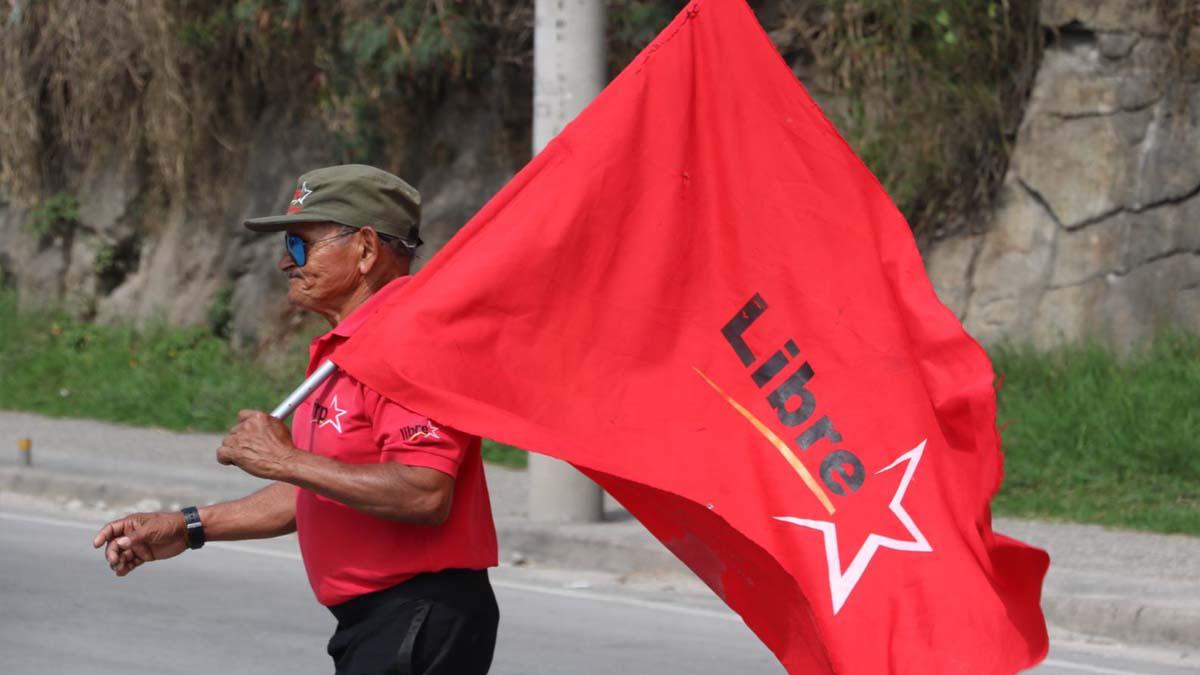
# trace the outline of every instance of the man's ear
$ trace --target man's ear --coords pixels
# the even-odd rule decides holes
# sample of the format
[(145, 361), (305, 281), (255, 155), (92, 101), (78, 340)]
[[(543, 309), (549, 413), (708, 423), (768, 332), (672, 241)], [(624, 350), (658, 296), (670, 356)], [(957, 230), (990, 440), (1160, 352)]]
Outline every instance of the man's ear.
[(360, 250), (360, 254), (358, 264), (360, 274), (366, 275), (371, 271), (379, 259), (381, 242), (376, 232), (369, 226), (365, 226), (359, 230), (358, 234)]

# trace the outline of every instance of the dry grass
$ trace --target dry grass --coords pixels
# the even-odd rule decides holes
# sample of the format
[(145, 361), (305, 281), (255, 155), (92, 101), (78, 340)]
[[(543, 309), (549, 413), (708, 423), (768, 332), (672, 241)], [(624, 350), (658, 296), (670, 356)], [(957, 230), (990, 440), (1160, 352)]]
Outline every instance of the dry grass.
[(291, 0), (113, 0), (102, 3), (81, 3), (70, 0), (17, 1), (10, 19), (0, 23), (0, 190), (18, 203), (33, 204), (40, 195), (69, 189), (70, 175), (88, 157), (119, 154), (144, 164), (149, 185), (187, 194), (188, 187), (228, 176), (246, 148), (254, 122), (268, 105), (315, 118), (334, 137), (344, 140), (346, 159), (385, 161), (402, 135), (395, 124), (413, 104), (436, 99), (447, 81), (467, 79), (498, 63), (521, 59), (531, 40), (532, 10), (493, 0), (394, 2)]
[[(29, 204), (39, 196), (71, 190), (71, 173), (86, 158), (120, 153), (143, 164), (148, 185), (179, 192), (233, 175), (254, 125), (268, 105), (315, 122), (342, 148), (342, 160), (371, 162), (400, 172), (412, 166), (411, 149), (451, 89), (487, 88), (518, 153), (527, 147), (533, 4), (491, 0), (113, 0), (89, 4), (62, 0), (15, 0), (16, 11), (0, 27), (0, 193)], [(985, 224), (1039, 60), (1043, 35), (1037, 24), (1037, 0), (752, 0), (752, 4), (786, 59), (816, 94), (844, 135), (879, 177), (921, 238), (937, 237)], [(682, 0), (614, 0), (609, 7), (610, 65), (614, 73), (685, 4)], [(1177, 55), (1167, 76), (1175, 81), (1200, 79), (1200, 1), (1157, 0)]]
[(126, 0), (101, 3), (48, 2), (22, 3), (19, 17), (0, 28), (0, 70), (3, 74), (0, 101), (0, 181), (11, 195), (23, 201), (63, 187), (64, 178), (80, 159), (100, 152), (104, 157), (122, 152), (128, 159), (147, 161), (151, 175), (172, 188), (185, 185), (191, 175), (220, 160), (211, 149), (212, 143), (231, 150), (230, 133), (246, 120), (245, 110), (239, 105), (222, 105), (227, 97), (239, 95), (247, 80), (223, 63), (196, 62), (177, 38), (183, 14), (168, 0)]
[(937, 237), (982, 224), (1007, 165), (1009, 153), (1040, 58), (1041, 36), (1037, 23), (1037, 3), (1030, 0), (783, 0), (764, 12), (776, 44), (826, 106), (828, 113), (905, 213), (918, 236)]
[(1200, 17), (1200, 0), (1156, 0), (1156, 7), (1167, 29), (1167, 40), (1171, 48), (1168, 62), (1163, 74), (1170, 103), (1181, 111), (1190, 105), (1187, 88), (1178, 85), (1200, 83)]

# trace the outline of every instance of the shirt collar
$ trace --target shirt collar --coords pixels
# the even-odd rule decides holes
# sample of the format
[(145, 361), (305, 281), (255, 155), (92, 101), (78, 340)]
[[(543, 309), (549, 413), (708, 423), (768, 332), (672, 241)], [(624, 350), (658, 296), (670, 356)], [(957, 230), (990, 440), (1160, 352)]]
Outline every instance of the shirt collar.
[(390, 296), (394, 294), (411, 279), (412, 275), (405, 275), (391, 281), (373, 294), (333, 328), (328, 334), (336, 335), (347, 338), (354, 334), (386, 300)]

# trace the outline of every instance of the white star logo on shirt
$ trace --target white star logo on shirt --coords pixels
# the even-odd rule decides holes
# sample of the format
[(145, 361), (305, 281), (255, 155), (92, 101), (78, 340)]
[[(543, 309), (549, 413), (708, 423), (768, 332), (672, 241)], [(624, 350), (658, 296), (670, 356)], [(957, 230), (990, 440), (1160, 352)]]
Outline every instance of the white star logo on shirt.
[(427, 438), (436, 439), (440, 439), (438, 426), (437, 428), (431, 419), (428, 422), (428, 431), (416, 431), (411, 437), (407, 439), (410, 442)]
[(331, 407), (336, 413), (336, 414), (320, 422), (319, 427), (323, 427), (326, 425), (332, 425), (340, 435), (342, 432), (342, 427), (340, 421), (340, 419), (347, 411), (338, 407), (338, 399), (336, 395), (332, 398)]

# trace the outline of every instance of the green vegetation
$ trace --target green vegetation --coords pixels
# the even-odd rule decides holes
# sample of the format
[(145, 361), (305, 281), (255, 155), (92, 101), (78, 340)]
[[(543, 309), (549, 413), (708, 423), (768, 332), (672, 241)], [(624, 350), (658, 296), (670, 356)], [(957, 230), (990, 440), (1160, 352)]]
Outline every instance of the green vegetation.
[[(173, 3), (75, 3), (55, 1), (19, 3), (0, 26), (0, 180), (0, 191), (28, 204), (67, 180), (65, 168), (91, 155), (123, 155), (145, 162), (148, 184), (183, 192), (232, 178), (262, 116), (306, 122), (330, 135), (342, 161), (365, 161), (418, 177), (440, 149), (427, 147), (424, 132), (454, 94), (496, 110), (509, 137), (501, 145), (522, 157), (529, 146), (533, 4), (490, 0), (220, 0)], [(750, 0), (758, 16), (788, 63), (818, 97), (827, 113), (888, 190), (918, 235), (935, 237), (982, 223), (1003, 173), (1046, 37), (1037, 22), (1038, 3), (996, 0)], [(681, 0), (613, 0), (608, 3), (609, 68), (614, 74), (686, 4)], [(1197, 3), (1154, 0), (1174, 49), (1163, 76), (1193, 80), (1200, 71), (1200, 48), (1191, 33), (1200, 15)]]
[(1003, 380), (1000, 392), (1000, 412), (1006, 461), (1006, 478), (994, 505), (997, 513), (1058, 518), (1168, 532), (1200, 534), (1200, 337), (1169, 335), (1158, 339), (1147, 349), (1119, 362), (1101, 347), (1063, 348), (1042, 355), (1030, 349), (1003, 349), (993, 353), (994, 367)]
[(216, 293), (207, 310), (207, 320), (209, 328), (213, 335), (223, 339), (229, 339), (233, 317), (232, 304), (234, 289), (233, 284), (225, 284)]
[[(307, 361), (305, 347), (297, 343), (276, 366), (266, 366), (233, 351), (228, 343), (205, 328), (182, 329), (157, 326), (138, 331), (126, 327), (100, 326), (61, 316), (17, 314), (14, 294), (0, 289), (0, 409), (25, 410), (53, 416), (93, 418), (134, 425), (155, 426), (184, 431), (223, 432), (230, 427), (239, 408), (272, 409), (297, 383)], [(524, 466), (525, 452), (489, 442), (485, 444), (484, 459), (512, 466)]]
[(791, 2), (761, 3), (760, 15), (786, 59), (804, 79), (846, 139), (883, 184), (918, 236), (936, 237), (982, 224), (1007, 166), (1009, 153), (1040, 58), (1042, 39), (1035, 2), (999, 2), (991, 0), (800, 0)]
[(101, 240), (94, 257), (93, 267), (97, 280), (97, 289), (100, 294), (106, 295), (116, 289), (136, 267), (140, 256), (141, 241), (134, 235), (115, 241), (105, 239)]
[(63, 317), (17, 315), (12, 293), (0, 293), (0, 372), (4, 383), (0, 388), (0, 408), (31, 410), (49, 415), (88, 417), (130, 424), (159, 426), (178, 430), (221, 431), (229, 427), (239, 408), (271, 408), (301, 372), (304, 364), (296, 359), (290, 372), (273, 372), (255, 368), (243, 357), (233, 353), (227, 343), (206, 330), (153, 327), (140, 332), (126, 327), (100, 326)]
[[(5, 201), (31, 208), (29, 226), (42, 237), (67, 236), (79, 223), (79, 201), (68, 191), (72, 168), (93, 156), (134, 161), (145, 169), (145, 195), (205, 195), (191, 204), (219, 212), (220, 181), (236, 181), (256, 129), (264, 125), (326, 132), (340, 161), (366, 161), (416, 177), (447, 153), (428, 146), (424, 132), (451, 96), (496, 110), (507, 138), (496, 147), (523, 157), (529, 146), (533, 4), (483, 0), (220, 0), (173, 3), (75, 3), (51, 0), (14, 4), (0, 27), (0, 187)], [(779, 51), (896, 201), (919, 236), (933, 238), (983, 222), (1008, 157), (1045, 38), (1037, 22), (1037, 3), (998, 0), (750, 0)], [(1015, 348), (995, 351), (996, 369), (1007, 377), (1000, 397), (1009, 475), (995, 506), (1001, 512), (1200, 533), (1198, 422), (1197, 340), (1170, 336), (1123, 363), (1098, 348), (1066, 349), (1043, 355)], [(182, 429), (224, 430), (238, 407), (267, 407), (294, 384), (303, 354), (272, 370), (228, 349), (232, 288), (219, 290), (207, 311), (207, 329), (101, 327), (50, 315), (15, 319), (12, 296), (0, 293), (0, 406)], [(613, 0), (608, 3), (609, 69), (616, 74), (687, 2), (680, 0)], [(1165, 77), (1186, 80), (1200, 76), (1199, 4), (1155, 0), (1173, 48)], [(94, 262), (100, 292), (111, 292), (136, 265), (141, 243), (134, 237), (100, 245)], [(487, 456), (505, 463), (523, 464), (524, 452), (491, 444)], [(148, 197), (134, 227), (150, 229), (163, 205)], [(218, 227), (226, 218), (195, 218)]]
[(517, 88), (527, 87), (532, 44), (532, 5), (494, 0), (338, 0), (222, 0), (170, 3), (78, 3), (54, 0), (18, 3), (0, 24), (0, 149), (0, 191), (26, 205), (67, 179), (72, 161), (98, 155), (144, 163), (148, 188), (207, 197), (194, 208), (209, 205), (215, 184), (235, 180), (257, 124), (268, 114), (314, 131), (325, 131), (344, 161), (362, 161), (396, 169), (451, 87), (483, 78), (513, 78)]
[(41, 237), (51, 238), (67, 235), (78, 225), (79, 217), (79, 206), (77, 198), (73, 195), (66, 193), (57, 193), (41, 201), (30, 211), (28, 225), (33, 232)]
[(485, 461), (515, 468), (526, 468), (528, 460), (528, 453), (523, 450), (495, 442), (489, 439), (484, 439), (482, 443), (482, 453)]
[[(1005, 429), (1006, 479), (993, 505), (1000, 514), (1064, 519), (1167, 532), (1200, 533), (1200, 337), (1169, 335), (1122, 361), (1100, 347), (1064, 348), (1042, 355), (1030, 349), (1000, 349), (992, 352), (996, 370), (1002, 378), (999, 419)], [(306, 359), (299, 345), (274, 369), (248, 360), (206, 329), (151, 328), (144, 331), (93, 325), (61, 317), (17, 316), (11, 292), (0, 292), (0, 409), (22, 409), (57, 416), (89, 417), (131, 424), (216, 432), (227, 429), (238, 408), (270, 408), (294, 385)], [(485, 440), (484, 459), (510, 466), (525, 466), (526, 452)]]
[[(25, 204), (69, 181), (68, 167), (89, 156), (125, 157), (145, 165), (147, 194), (189, 194), (205, 186), (194, 208), (210, 208), (215, 184), (236, 180), (256, 128), (266, 117), (327, 135), (339, 160), (368, 162), (417, 178), (448, 149), (429, 146), (426, 130), (448, 101), (495, 110), (505, 134), (497, 146), (522, 161), (529, 146), (533, 4), (489, 0), (220, 0), (173, 3), (76, 3), (53, 1), (20, 4), (0, 26), (0, 179), (5, 194)], [(884, 184), (919, 234), (937, 235), (981, 220), (1007, 163), (1008, 151), (1041, 53), (1036, 3), (986, 0), (752, 0), (751, 4), (787, 61), (814, 91), (835, 123)], [(686, 3), (680, 0), (614, 0), (608, 4), (609, 69), (615, 75)], [(146, 203), (148, 225), (158, 203)]]

